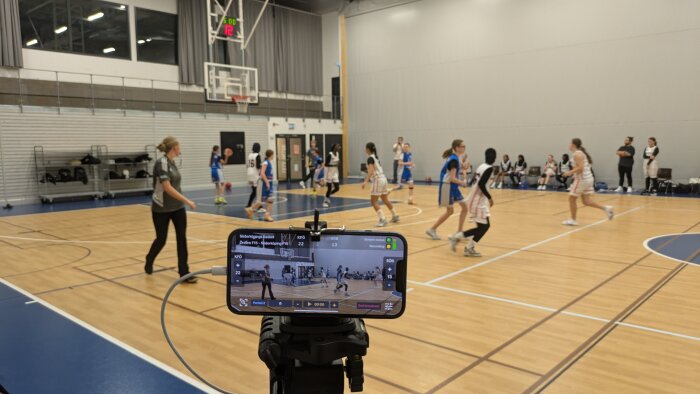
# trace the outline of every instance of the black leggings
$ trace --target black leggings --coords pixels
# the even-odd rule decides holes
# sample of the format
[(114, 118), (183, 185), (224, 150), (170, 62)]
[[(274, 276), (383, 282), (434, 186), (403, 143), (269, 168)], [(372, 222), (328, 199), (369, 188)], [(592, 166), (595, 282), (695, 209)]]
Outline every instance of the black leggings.
[(166, 243), (168, 233), (169, 223), (171, 220), (176, 232), (178, 263), (178, 272), (181, 277), (189, 273), (188, 260), (188, 252), (186, 235), (187, 219), (185, 207), (176, 211), (163, 213), (159, 212), (152, 212), (152, 218), (156, 233), (156, 238), (153, 242), (149, 251), (146, 257), (146, 264), (152, 267), (156, 258)]
[(490, 221), (487, 217), (487, 224), (477, 223), (477, 227), (463, 232), (464, 237), (473, 237), (473, 242), (479, 242), (489, 229), (490, 227)]
[(333, 183), (328, 183), (327, 186), (326, 198), (330, 198), (331, 195), (334, 194), (339, 191), (340, 186), (339, 183), (335, 182)]
[(250, 207), (256, 198), (257, 192), (257, 186), (251, 186), (252, 191), (249, 197), (248, 204), (247, 202), (246, 208)]
[(271, 300), (272, 299), (276, 299), (275, 298), (272, 291), (271, 284), (272, 283), (268, 283), (262, 282), (262, 294), (261, 298), (264, 299), (265, 297), (266, 287), (269, 291)]
[[(511, 172), (509, 175), (510, 178), (512, 183), (516, 186), (520, 184), (522, 177), (523, 174), (522, 174), (518, 172)], [(517, 177), (517, 182), (516, 180)]]
[(624, 183), (624, 179), (626, 175), (627, 178), (629, 188), (630, 187), (632, 187), (632, 167), (627, 167), (618, 165), (619, 181), (619, 186), (622, 187)]
[(336, 287), (336, 291), (337, 290), (343, 287), (344, 286), (345, 288), (346, 293), (348, 291), (348, 287), (347, 283), (343, 284), (344, 283), (338, 283)]
[(556, 175), (556, 177), (557, 181), (561, 183), (565, 188), (567, 185), (567, 184), (569, 177), (565, 177), (562, 175)]
[(314, 168), (309, 168), (309, 171), (308, 171), (306, 176), (302, 179), (302, 182), (306, 183), (309, 179), (313, 179), (316, 169)]
[(657, 191), (658, 189), (658, 178), (653, 178), (647, 177), (645, 180), (645, 190), (648, 191)]

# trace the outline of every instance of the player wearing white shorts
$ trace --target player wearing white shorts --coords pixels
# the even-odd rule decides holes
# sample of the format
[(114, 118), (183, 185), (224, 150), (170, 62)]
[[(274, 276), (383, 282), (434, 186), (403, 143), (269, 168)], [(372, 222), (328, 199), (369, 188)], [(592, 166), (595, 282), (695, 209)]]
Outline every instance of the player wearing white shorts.
[(370, 142), (366, 144), (366, 152), (368, 156), (367, 163), (367, 175), (362, 185), (362, 190), (370, 180), (371, 182), (371, 203), (377, 213), (379, 220), (376, 227), (385, 227), (388, 223), (385, 216), (378, 202), (380, 198), (391, 212), (392, 216), (391, 222), (399, 222), (399, 217), (393, 205), (388, 198), (387, 180), (376, 154), (376, 147), (374, 143)]
[(567, 177), (573, 175), (574, 180), (571, 186), (569, 201), (571, 218), (562, 222), (562, 224), (572, 226), (577, 225), (576, 217), (577, 213), (577, 199), (581, 196), (584, 205), (594, 207), (603, 210), (607, 213), (609, 219), (612, 220), (614, 216), (613, 207), (600, 205), (591, 200), (591, 196), (594, 192), (594, 179), (591, 167), (592, 161), (582, 144), (582, 142), (578, 137), (571, 140), (570, 149), (573, 153), (574, 168), (562, 175)]
[(322, 267), (320, 272), (321, 282), (321, 287), (328, 287), (327, 277), (327, 273), (324, 267)]
[(493, 201), (488, 189), (488, 185), (494, 172), (494, 165), (496, 158), (496, 152), (494, 148), (490, 148), (485, 151), (485, 163), (482, 163), (477, 169), (474, 178), (474, 186), (471, 190), (467, 200), (467, 208), (470, 218), (476, 223), (477, 227), (471, 229), (463, 232), (458, 232), (449, 237), (451, 249), (455, 251), (458, 242), (463, 239), (469, 239), (468, 245), (464, 249), (464, 255), (471, 257), (481, 257), (480, 253), (476, 251), (475, 246), (483, 237), (490, 228), (490, 209), (493, 205)]
[(331, 196), (340, 190), (340, 188), (338, 167), (340, 162), (340, 144), (333, 144), (330, 151), (326, 156), (324, 168), (325, 168), (325, 179), (327, 186), (327, 190), (323, 205), (326, 209), (330, 206)]
[(247, 180), (251, 188), (251, 192), (246, 208), (250, 207), (254, 203), (256, 199), (257, 193), (257, 186), (259, 178), (259, 174), (261, 166), (261, 161), (259, 152), (261, 148), (259, 143), (253, 143), (252, 151), (249, 155), (246, 163), (247, 169)]
[(643, 155), (644, 163), (643, 167), (646, 187), (642, 194), (645, 195), (654, 194), (658, 189), (658, 163), (657, 158), (659, 151), (655, 137), (650, 137), (648, 140), (648, 145), (645, 149)]
[(377, 287), (379, 283), (381, 283), (383, 280), (382, 271), (378, 268), (380, 267), (376, 266), (374, 272), (374, 286)]

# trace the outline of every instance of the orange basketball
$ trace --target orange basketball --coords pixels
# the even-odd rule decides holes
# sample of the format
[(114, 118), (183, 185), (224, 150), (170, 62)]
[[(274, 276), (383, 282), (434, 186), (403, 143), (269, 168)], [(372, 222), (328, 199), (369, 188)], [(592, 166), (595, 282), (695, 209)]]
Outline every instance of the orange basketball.
[(224, 151), (224, 155), (227, 156), (232, 156), (233, 154), (233, 153), (232, 149), (228, 148), (227, 147)]

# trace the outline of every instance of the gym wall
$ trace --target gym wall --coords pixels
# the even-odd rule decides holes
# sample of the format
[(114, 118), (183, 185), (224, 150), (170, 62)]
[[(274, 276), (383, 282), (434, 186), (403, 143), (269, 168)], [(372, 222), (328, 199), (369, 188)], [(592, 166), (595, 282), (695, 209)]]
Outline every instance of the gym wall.
[[(34, 145), (43, 145), (46, 150), (61, 150), (71, 152), (82, 150), (88, 153), (92, 144), (105, 144), (111, 152), (141, 151), (147, 143), (157, 145), (165, 136), (172, 135), (180, 140), (182, 148), (182, 161), (183, 189), (191, 189), (211, 186), (211, 176), (208, 163), (212, 146), (220, 144), (220, 131), (245, 131), (246, 152), (249, 152), (254, 142), (260, 143), (263, 151), (268, 147), (268, 117), (232, 116), (228, 119), (224, 116), (208, 114), (206, 119), (200, 114), (184, 113), (181, 119), (177, 113), (157, 112), (155, 118), (151, 112), (129, 111), (126, 116), (117, 111), (98, 112), (94, 115), (85, 110), (66, 109), (59, 115), (55, 108), (29, 107), (22, 114), (17, 107), (0, 108), (0, 129), (8, 198), (15, 202), (35, 202), (38, 193), (33, 151)], [(245, 165), (227, 165), (224, 172), (226, 180), (237, 186), (247, 185)]]
[(642, 186), (641, 153), (649, 136), (657, 137), (661, 151), (660, 166), (672, 168), (676, 180), (700, 176), (700, 45), (700, 2), (693, 0), (588, 0), (474, 1), (452, 0), (425, 0), (367, 13), (347, 15), (348, 120), (351, 173), (358, 173), (367, 140), (376, 142), (386, 172), (391, 173), (391, 146), (400, 134), (414, 146), (417, 179), (437, 176), (442, 162), (440, 155), (454, 138), (464, 138), (472, 164), (482, 162), (484, 148), (495, 147), (500, 155), (507, 152), (513, 160), (521, 152), (531, 166), (542, 165), (549, 152), (558, 158), (567, 151), (571, 137), (580, 137), (593, 157), (597, 179), (617, 184), (617, 157), (614, 153), (628, 134), (636, 138), (635, 186)]

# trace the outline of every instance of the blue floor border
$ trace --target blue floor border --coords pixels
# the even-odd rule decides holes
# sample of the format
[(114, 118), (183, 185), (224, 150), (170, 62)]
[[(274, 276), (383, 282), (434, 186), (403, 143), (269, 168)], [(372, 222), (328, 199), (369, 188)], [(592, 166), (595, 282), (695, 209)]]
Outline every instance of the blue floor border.
[(164, 393), (202, 393), (211, 391), (206, 386), (128, 346), (5, 281), (0, 278), (0, 314), (3, 318), (0, 327), (0, 385), (10, 394), (20, 393), (87, 394), (104, 392), (157, 394)]

